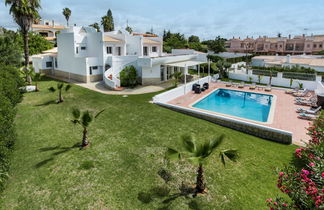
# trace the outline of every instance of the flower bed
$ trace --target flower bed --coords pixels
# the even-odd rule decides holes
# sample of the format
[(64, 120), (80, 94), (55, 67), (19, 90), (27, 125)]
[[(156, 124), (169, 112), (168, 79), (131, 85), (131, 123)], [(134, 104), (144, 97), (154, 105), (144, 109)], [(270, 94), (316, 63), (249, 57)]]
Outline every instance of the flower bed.
[(277, 186), (280, 190), (291, 198), (291, 202), (286, 202), (283, 198), (279, 197), (275, 199), (266, 199), (267, 204), (270, 209), (316, 209), (314, 208), (323, 209), (324, 207), (324, 112), (323, 112), (314, 123), (308, 129), (308, 134), (311, 138), (308, 144), (304, 147), (296, 149), (294, 158), (291, 165), (286, 167), (279, 172)]

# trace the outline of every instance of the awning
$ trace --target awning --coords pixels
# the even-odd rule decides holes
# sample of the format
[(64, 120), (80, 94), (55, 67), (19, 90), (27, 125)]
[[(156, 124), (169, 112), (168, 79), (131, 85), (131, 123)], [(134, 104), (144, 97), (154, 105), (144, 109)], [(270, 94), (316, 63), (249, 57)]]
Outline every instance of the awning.
[(182, 61), (184, 62), (180, 62), (165, 64), (169, 66), (180, 67), (186, 67), (199, 65), (204, 63), (208, 63), (207, 62), (195, 61)]

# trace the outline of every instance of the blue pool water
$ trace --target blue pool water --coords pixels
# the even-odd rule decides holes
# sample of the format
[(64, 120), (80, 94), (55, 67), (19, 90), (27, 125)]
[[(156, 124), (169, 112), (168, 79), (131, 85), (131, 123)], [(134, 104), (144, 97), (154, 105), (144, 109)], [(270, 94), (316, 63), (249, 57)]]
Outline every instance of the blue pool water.
[(206, 110), (225, 114), (256, 121), (264, 122), (268, 121), (268, 118), (271, 106), (273, 96), (265, 94), (252, 93), (248, 92), (232, 90), (224, 89), (218, 89), (200, 101), (193, 105), (193, 107)]

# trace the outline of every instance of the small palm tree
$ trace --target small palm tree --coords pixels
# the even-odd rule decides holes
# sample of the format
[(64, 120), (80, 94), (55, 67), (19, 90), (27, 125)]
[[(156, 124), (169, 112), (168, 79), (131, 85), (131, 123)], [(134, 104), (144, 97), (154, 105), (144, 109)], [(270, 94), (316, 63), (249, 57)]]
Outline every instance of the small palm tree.
[(25, 81), (29, 86), (32, 82), (32, 78), (34, 74), (34, 72), (33, 68), (24, 68), (23, 67), (22, 72), (25, 78)]
[(64, 8), (62, 13), (64, 16), (67, 22), (67, 26), (69, 26), (69, 19), (70, 17), (72, 12), (71, 11), (69, 8)]
[(180, 80), (182, 76), (182, 73), (180, 72), (175, 72), (172, 74), (172, 78), (174, 78), (174, 86), (177, 87)]
[(72, 113), (74, 119), (70, 121), (72, 121), (72, 123), (81, 125), (83, 129), (82, 147), (83, 148), (89, 145), (88, 136), (88, 128), (91, 123), (93, 120), (94, 119), (98, 118), (98, 117), (104, 110), (99, 111), (94, 117), (88, 110), (81, 113), (81, 111), (77, 108), (73, 108)]
[[(203, 166), (207, 163), (207, 159), (211, 156), (224, 140), (225, 136), (223, 134), (219, 137), (209, 141), (205, 142), (204, 144), (198, 145), (197, 144), (191, 135), (184, 135), (180, 138), (182, 138), (183, 147), (184, 151), (178, 151), (169, 147), (166, 156), (170, 159), (179, 159), (184, 158), (188, 160), (192, 163), (198, 165), (195, 191), (194, 198), (199, 193), (205, 193), (206, 183), (205, 185), (203, 174), (204, 173)], [(220, 159), (225, 167), (225, 157), (232, 161), (236, 161), (238, 154), (237, 150), (230, 149), (228, 150), (223, 150), (219, 152)]]
[(42, 74), (40, 73), (36, 73), (32, 76), (34, 76), (35, 86), (35, 91), (38, 92), (39, 90), (38, 82), (41, 80), (42, 76)]
[(263, 77), (264, 76), (259, 74), (258, 77), (258, 81), (260, 85), (261, 83), (261, 81)]
[[(67, 92), (72, 86), (68, 84), (66, 85), (63, 84), (65, 83), (60, 82), (58, 84), (57, 82), (58, 98), (57, 103), (65, 102), (64, 101), (62, 93), (62, 90), (64, 86), (65, 86), (64, 90)], [(51, 87), (50, 86), (49, 91), (54, 92), (57, 90), (53, 87)]]

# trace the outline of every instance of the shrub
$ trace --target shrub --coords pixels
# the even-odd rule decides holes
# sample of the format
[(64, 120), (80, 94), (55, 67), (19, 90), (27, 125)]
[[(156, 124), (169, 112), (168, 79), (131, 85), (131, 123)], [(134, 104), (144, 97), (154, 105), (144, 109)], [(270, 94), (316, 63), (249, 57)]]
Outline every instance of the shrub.
[(275, 200), (267, 199), (267, 204), (270, 209), (284, 209), (282, 205), (285, 203), (285, 208), (306, 209), (316, 209), (314, 208), (323, 209), (324, 207), (324, 112), (321, 114), (308, 129), (308, 135), (310, 136), (311, 140), (303, 147), (296, 149), (294, 159), (292, 164), (279, 171), (279, 176), (277, 182), (277, 187), (291, 198), (292, 202), (290, 204), (282, 198), (276, 198)]
[(4, 190), (5, 181), (8, 176), (9, 164), (9, 157), (13, 148), (15, 137), (14, 119), (15, 117), (15, 105), (20, 102), (22, 97), (19, 88), (23, 83), (16, 68), (7, 66), (2, 66), (0, 69), (0, 191)]
[(137, 72), (135, 67), (133, 66), (127, 66), (120, 72), (120, 76), (121, 86), (126, 87), (132, 87), (132, 88), (136, 86), (137, 84)]

